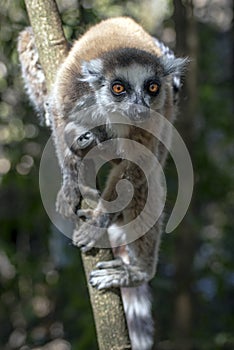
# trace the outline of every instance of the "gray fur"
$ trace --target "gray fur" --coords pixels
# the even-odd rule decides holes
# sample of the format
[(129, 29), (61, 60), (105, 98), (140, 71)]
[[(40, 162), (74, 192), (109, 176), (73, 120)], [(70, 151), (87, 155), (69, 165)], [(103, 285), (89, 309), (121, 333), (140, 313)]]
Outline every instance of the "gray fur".
[(182, 76), (184, 73), (188, 63), (188, 59), (186, 58), (179, 58), (163, 56), (160, 59), (160, 61), (164, 68), (164, 72), (165, 76), (167, 75), (174, 74), (180, 76)]

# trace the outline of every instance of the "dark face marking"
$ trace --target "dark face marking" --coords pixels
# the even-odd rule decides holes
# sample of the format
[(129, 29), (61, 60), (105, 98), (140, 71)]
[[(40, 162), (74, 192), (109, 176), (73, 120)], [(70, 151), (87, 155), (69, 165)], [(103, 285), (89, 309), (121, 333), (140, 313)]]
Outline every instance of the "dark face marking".
[[(151, 100), (155, 98), (160, 92), (160, 88), (161, 84), (158, 78), (152, 77), (148, 78), (145, 80), (141, 81), (141, 76), (137, 77), (131, 81), (131, 76), (134, 71), (130, 73), (127, 69), (124, 74), (127, 75), (129, 79), (128, 81), (123, 77), (119, 78), (119, 77), (111, 81), (109, 88), (112, 95), (113, 101), (120, 102), (125, 100), (131, 102), (129, 103), (138, 104), (150, 108), (150, 104)], [(142, 76), (144, 76), (145, 71), (142, 68)], [(138, 67), (137, 71), (140, 72), (140, 67)]]

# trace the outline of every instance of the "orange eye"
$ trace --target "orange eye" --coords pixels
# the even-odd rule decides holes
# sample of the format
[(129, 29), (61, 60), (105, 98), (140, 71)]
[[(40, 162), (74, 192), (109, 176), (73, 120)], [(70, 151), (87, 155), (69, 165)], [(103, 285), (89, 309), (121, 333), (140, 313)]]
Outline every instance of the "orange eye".
[(151, 83), (148, 88), (148, 90), (149, 92), (154, 94), (158, 92), (159, 88), (159, 85), (156, 83)]
[(112, 91), (116, 94), (120, 94), (125, 91), (125, 89), (124, 85), (120, 84), (121, 83), (117, 83), (112, 86)]

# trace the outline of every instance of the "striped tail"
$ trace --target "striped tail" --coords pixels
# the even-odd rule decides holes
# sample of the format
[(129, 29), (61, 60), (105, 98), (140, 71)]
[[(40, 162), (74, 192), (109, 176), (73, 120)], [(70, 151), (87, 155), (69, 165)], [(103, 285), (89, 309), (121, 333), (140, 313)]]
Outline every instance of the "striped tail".
[(39, 55), (36, 46), (33, 31), (31, 27), (26, 27), (19, 35), (18, 40), (18, 44), (17, 48), (21, 65), (21, 71), (25, 86), (26, 92), (29, 97), (31, 102), (35, 108), (39, 115), (42, 126), (45, 123), (48, 127), (50, 124), (48, 117), (45, 113), (44, 103), (46, 102), (48, 97), (47, 92), (45, 76), (41, 65), (39, 59)]
[(138, 287), (121, 288), (121, 291), (123, 302), (129, 333), (129, 335), (132, 347), (132, 350), (151, 350), (153, 345), (153, 336), (154, 332), (153, 321), (151, 313), (151, 299), (150, 292), (148, 284), (145, 284)]

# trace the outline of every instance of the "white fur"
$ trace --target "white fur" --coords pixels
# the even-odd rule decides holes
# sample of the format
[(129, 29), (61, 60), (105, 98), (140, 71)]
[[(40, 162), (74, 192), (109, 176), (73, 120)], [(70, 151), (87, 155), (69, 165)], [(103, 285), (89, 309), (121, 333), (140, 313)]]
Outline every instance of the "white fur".
[(127, 305), (126, 306), (126, 311), (131, 319), (132, 318), (133, 318), (135, 314), (136, 314), (141, 317), (147, 318), (149, 315), (151, 308), (151, 304), (149, 299), (147, 300), (142, 294), (140, 297), (134, 294), (132, 294), (128, 301)]
[(179, 88), (181, 84), (181, 81), (179, 76), (174, 76), (173, 78), (173, 82), (176, 87)]
[(110, 242), (112, 246), (116, 246), (118, 243), (118, 245), (122, 245), (126, 243), (126, 235), (122, 228), (117, 224), (115, 223), (108, 227), (108, 233)]
[(137, 332), (132, 332), (131, 341), (132, 346), (132, 350), (147, 350), (151, 348), (153, 344), (152, 339), (144, 337), (144, 335), (139, 334), (139, 332), (135, 331)]
[(144, 67), (141, 65), (134, 63), (127, 67), (123, 67), (115, 69), (116, 76), (120, 76), (119, 77), (124, 79), (130, 83), (134, 88), (135, 91), (140, 92), (141, 92), (143, 82), (151, 77), (155, 73), (148, 67)]

